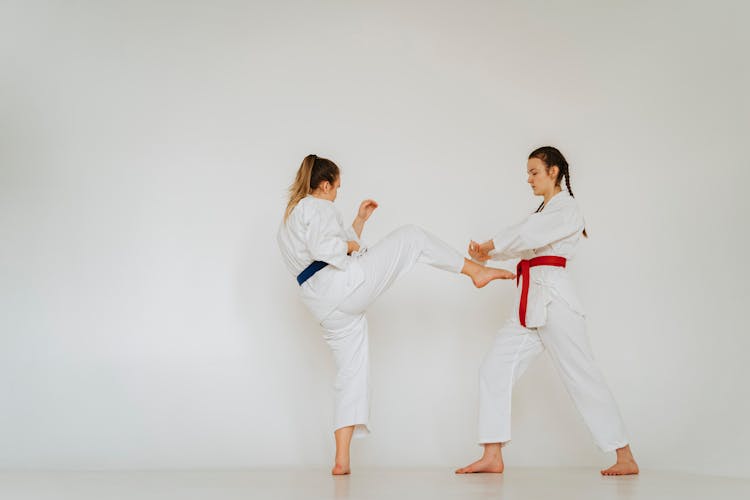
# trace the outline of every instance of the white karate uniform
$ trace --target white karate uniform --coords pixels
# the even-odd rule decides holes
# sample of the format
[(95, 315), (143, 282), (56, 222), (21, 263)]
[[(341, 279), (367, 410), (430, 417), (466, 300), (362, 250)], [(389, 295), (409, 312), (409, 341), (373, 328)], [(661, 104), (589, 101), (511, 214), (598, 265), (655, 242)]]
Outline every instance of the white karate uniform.
[[(578, 410), (597, 444), (604, 451), (611, 451), (629, 444), (623, 422), (616, 404), (594, 359), (586, 333), (583, 309), (566, 268), (550, 266), (531, 267), (525, 328), (519, 320), (520, 288), (512, 317), (499, 331), (480, 369), (479, 443), (508, 443), (511, 438), (511, 406), (512, 388), (534, 358), (546, 348)], [(528, 259), (539, 256), (559, 256), (571, 260), (584, 228), (583, 216), (575, 199), (564, 190), (550, 199), (542, 211), (530, 215), (522, 222), (503, 231), (493, 238), (495, 249), (489, 254), (493, 260)]]
[[(302, 300), (324, 329), (324, 337), (332, 351), (336, 365), (334, 429), (355, 425), (354, 437), (359, 437), (369, 433), (369, 354), (366, 309), (402, 275), (412, 268), (415, 263), (420, 262), (458, 274), (465, 263), (462, 255), (445, 243), (417, 226), (409, 225), (399, 228), (368, 249), (351, 227), (345, 227), (340, 214), (332, 202), (308, 195), (295, 207), (286, 222), (281, 224), (277, 237), (282, 256), (291, 274), (295, 277), (315, 260), (329, 263), (299, 287)], [(347, 256), (347, 240), (357, 240), (361, 249), (351, 256)]]

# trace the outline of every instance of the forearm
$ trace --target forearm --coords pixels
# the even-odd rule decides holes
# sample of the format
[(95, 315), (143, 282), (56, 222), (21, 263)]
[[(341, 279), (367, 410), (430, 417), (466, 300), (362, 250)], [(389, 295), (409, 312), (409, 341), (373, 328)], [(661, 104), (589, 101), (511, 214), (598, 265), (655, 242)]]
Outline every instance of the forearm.
[(361, 238), (361, 234), (363, 230), (365, 222), (366, 221), (358, 216), (354, 220), (352, 224), (352, 228), (353, 228), (358, 238)]

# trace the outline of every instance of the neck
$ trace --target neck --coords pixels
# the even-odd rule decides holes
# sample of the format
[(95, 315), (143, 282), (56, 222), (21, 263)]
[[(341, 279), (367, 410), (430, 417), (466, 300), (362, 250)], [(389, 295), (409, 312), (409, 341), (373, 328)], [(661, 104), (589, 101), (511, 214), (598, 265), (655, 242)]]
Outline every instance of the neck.
[(330, 197), (324, 193), (319, 191), (312, 191), (311, 196), (321, 199), (329, 201), (332, 201)]
[(548, 192), (544, 194), (544, 203), (546, 204), (552, 197), (561, 192), (562, 188), (559, 186), (555, 186), (552, 191)]

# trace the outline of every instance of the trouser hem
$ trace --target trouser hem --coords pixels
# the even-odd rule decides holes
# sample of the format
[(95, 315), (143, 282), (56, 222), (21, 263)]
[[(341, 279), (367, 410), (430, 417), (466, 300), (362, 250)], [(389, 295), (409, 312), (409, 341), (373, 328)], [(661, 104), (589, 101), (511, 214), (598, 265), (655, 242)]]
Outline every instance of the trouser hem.
[(509, 438), (500, 439), (494, 438), (490, 438), (486, 439), (484, 438), (480, 438), (477, 444), (480, 446), (484, 446), (486, 444), (491, 444), (500, 443), (501, 447), (501, 448), (506, 446), (511, 443), (511, 439)]
[(354, 426), (353, 438), (362, 438), (367, 436), (371, 434), (371, 431), (367, 422), (360, 422), (356, 423), (349, 423), (341, 425), (335, 425), (334, 432), (340, 429), (345, 427)]

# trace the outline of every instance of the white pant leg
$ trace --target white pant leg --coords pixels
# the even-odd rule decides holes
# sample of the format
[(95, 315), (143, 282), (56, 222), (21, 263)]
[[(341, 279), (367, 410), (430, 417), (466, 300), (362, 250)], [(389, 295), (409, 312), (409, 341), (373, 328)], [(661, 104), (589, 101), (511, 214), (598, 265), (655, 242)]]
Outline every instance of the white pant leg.
[(364, 272), (364, 282), (339, 306), (339, 310), (353, 314), (363, 313), (370, 305), (401, 276), (410, 270), (417, 263), (423, 263), (449, 272), (460, 273), (464, 263), (464, 257), (452, 247), (430, 233), (417, 226), (407, 225), (395, 230), (381, 240), (364, 254), (358, 257), (358, 262)]
[(365, 315), (366, 309), (401, 276), (419, 261), (451, 272), (460, 272), (464, 264), (464, 257), (444, 242), (418, 227), (409, 225), (395, 230), (357, 259), (365, 274), (365, 281), (332, 313), (320, 323), (325, 331), (325, 338), (333, 353), (337, 369), (335, 388), (335, 429), (355, 424), (355, 436), (368, 435), (369, 407), (369, 353), (367, 323)]
[(507, 444), (511, 438), (511, 410), (512, 390), (514, 385), (531, 363), (544, 349), (538, 333), (534, 330), (523, 327), (517, 320), (510, 320), (498, 333), (491, 348), (485, 357), (480, 369), (479, 396), (479, 444), (494, 443)]
[(595, 362), (585, 329), (585, 319), (557, 300), (553, 300), (548, 306), (546, 324), (538, 329), (540, 337), (546, 348), (578, 410), (591, 433), (597, 446), (604, 451), (612, 451), (628, 444), (624, 424), (614, 399), (601, 372)]
[(367, 321), (364, 314), (353, 315), (335, 311), (320, 323), (325, 331), (324, 337), (332, 352), (337, 369), (335, 384), (334, 431), (340, 428), (355, 425), (354, 437), (360, 437), (369, 434), (369, 358)]

